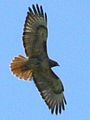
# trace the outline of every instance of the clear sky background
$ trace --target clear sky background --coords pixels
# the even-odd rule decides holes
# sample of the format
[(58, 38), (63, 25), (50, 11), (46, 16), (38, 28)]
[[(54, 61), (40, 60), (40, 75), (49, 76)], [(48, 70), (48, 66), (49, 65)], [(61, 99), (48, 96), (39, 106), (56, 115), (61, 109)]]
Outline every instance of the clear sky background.
[[(0, 0), (0, 120), (90, 120), (90, 0), (34, 0)], [(28, 7), (32, 5), (37, 3), (43, 6), (44, 11), (46, 11), (48, 16), (48, 26), (49, 30), (48, 43), (48, 51), (49, 57), (59, 62), (60, 67), (53, 68), (56, 74), (61, 78), (65, 88), (65, 95), (67, 102), (66, 110), (60, 115), (56, 116), (51, 114), (46, 105), (44, 101), (40, 95), (33, 81), (31, 82), (23, 81), (12, 75), (9, 65), (10, 65), (12, 59), (20, 54), (25, 56), (25, 54), (22, 42), (22, 37), (23, 27), (28, 8)]]

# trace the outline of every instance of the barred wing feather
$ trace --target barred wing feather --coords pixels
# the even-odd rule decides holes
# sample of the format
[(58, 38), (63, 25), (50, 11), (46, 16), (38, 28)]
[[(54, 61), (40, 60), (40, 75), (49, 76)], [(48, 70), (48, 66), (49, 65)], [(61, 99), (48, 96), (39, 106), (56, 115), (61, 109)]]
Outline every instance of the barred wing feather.
[(35, 73), (33, 78), (36, 85), (38, 89), (39, 90), (42, 97), (45, 101), (52, 113), (54, 113), (55, 111), (56, 114), (61, 113), (62, 110), (65, 110), (65, 106), (66, 102), (64, 95), (64, 89), (63, 85), (61, 81), (58, 77), (59, 76), (56, 76), (54, 72), (50, 69), (51, 70), (46, 71), (45, 73), (41, 71), (42, 72)]
[(45, 52), (46, 47), (45, 48), (44, 50), (44, 46), (47, 46), (44, 44), (46, 44), (47, 36), (47, 17), (46, 13), (43, 12), (42, 6), (39, 7), (36, 3), (36, 7), (35, 5), (32, 5), (32, 10), (30, 7), (29, 9), (29, 13), (28, 11), (24, 26), (23, 39), (23, 43), (25, 50), (27, 56), (32, 57), (38, 56), (42, 54), (47, 51), (47, 49)]

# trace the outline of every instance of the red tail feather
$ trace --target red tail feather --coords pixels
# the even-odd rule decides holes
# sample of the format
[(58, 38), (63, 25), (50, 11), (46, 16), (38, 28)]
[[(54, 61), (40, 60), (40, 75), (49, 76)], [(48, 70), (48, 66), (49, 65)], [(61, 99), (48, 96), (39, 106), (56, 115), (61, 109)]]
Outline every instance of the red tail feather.
[(24, 57), (20, 55), (18, 57), (14, 57), (16, 58), (12, 61), (11, 66), (11, 70), (13, 73), (14, 74), (21, 79), (27, 80), (31, 80), (32, 78), (32, 70), (30, 70), (27, 66), (27, 59)]

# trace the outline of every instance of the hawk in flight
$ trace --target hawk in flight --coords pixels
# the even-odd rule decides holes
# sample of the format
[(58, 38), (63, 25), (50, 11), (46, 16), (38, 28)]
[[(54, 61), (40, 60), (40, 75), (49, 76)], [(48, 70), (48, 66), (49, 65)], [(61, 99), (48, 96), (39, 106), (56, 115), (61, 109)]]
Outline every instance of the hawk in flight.
[(47, 39), (48, 35), (47, 20), (47, 15), (48, 14), (44, 13), (42, 6), (39, 6), (37, 3), (36, 5), (32, 5), (32, 8), (29, 8), (29, 10), (27, 13), (27, 15), (24, 26), (23, 38), (23, 45), (25, 49), (25, 52), (27, 57), (20, 55), (17, 57), (15, 57), (11, 64), (11, 70), (13, 73), (14, 74), (21, 79), (27, 80), (31, 80), (33, 79), (42, 97), (45, 101), (51, 111), (51, 113), (55, 113), (57, 114), (61, 113), (62, 110), (65, 110), (65, 106), (66, 102), (64, 95), (64, 88), (62, 83), (59, 77), (55, 74), (51, 68), (59, 65), (58, 64), (58, 63), (48, 57), (47, 48)]

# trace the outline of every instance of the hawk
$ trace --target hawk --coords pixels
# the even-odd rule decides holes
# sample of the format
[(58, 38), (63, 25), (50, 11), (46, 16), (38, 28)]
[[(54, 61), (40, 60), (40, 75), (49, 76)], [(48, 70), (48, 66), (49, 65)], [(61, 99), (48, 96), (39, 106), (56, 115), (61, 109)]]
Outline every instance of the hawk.
[(23, 45), (25, 49), (26, 57), (19, 55), (19, 56), (14, 58), (11, 64), (11, 70), (13, 73), (14, 74), (21, 79), (28, 80), (33, 80), (40, 93), (42, 97), (45, 101), (52, 114), (54, 113), (58, 114), (61, 113), (62, 110), (65, 110), (65, 104), (67, 104), (66, 100), (64, 96), (64, 88), (60, 78), (55, 74), (51, 68), (60, 65), (55, 61), (53, 60), (48, 57), (47, 48), (47, 39), (48, 35), (47, 20), (47, 15), (45, 11), (44, 13), (42, 6), (37, 4), (35, 6), (33, 3), (32, 8), (29, 7), (26, 18), (24, 26), (24, 30), (22, 40), (23, 38)]

